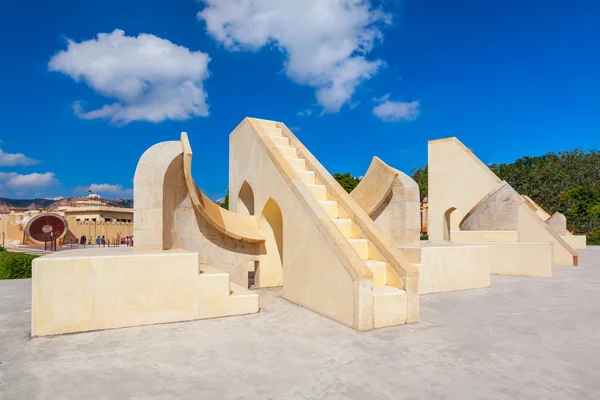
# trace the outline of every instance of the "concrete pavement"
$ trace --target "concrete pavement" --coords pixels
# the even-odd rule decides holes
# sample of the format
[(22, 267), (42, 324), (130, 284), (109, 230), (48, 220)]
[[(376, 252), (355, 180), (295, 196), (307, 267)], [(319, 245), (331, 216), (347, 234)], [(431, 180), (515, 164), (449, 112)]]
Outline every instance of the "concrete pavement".
[(254, 315), (42, 338), (30, 339), (30, 280), (0, 281), (0, 399), (307, 399), (579, 399), (600, 399), (600, 246), (581, 251), (580, 267), (557, 268), (553, 278), (536, 278), (493, 276), (491, 288), (421, 296), (421, 322), (415, 325), (395, 327), (360, 333), (282, 299), (280, 290), (260, 290), (262, 312)]

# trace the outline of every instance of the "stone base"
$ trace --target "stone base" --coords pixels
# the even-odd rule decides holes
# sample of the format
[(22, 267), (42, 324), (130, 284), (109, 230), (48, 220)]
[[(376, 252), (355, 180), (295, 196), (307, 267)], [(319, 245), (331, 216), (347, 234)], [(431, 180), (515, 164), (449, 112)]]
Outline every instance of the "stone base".
[(570, 234), (566, 235), (561, 235), (561, 238), (567, 242), (573, 249), (585, 249), (587, 244), (587, 237), (584, 235), (575, 235)]
[(197, 253), (181, 250), (135, 252), (130, 248), (102, 248), (65, 251), (34, 259), (32, 270), (32, 336), (40, 336), (191, 320), (254, 313), (259, 311), (258, 295), (229, 282), (229, 274), (203, 265), (199, 271)]
[(553, 266), (554, 260), (552, 244), (548, 242), (520, 242), (519, 232), (515, 231), (453, 231), (451, 234), (452, 241), (462, 243), (468, 242), (487, 245), (490, 247), (491, 261), (491, 274), (527, 276), (547, 277), (552, 276)]
[(553, 267), (552, 244), (539, 242), (490, 242), (486, 244), (490, 247), (491, 261), (491, 274), (524, 276), (541, 277), (551, 277), (553, 272)]
[(419, 294), (421, 294), (490, 287), (490, 254), (488, 246), (479, 244), (457, 245), (458, 244), (430, 242), (415, 246), (398, 247), (415, 265), (419, 271)]

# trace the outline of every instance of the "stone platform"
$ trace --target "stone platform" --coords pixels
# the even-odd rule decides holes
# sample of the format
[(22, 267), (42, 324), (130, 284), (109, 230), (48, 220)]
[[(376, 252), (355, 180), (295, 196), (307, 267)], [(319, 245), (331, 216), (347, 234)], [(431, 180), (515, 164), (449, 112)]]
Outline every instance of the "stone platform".
[(262, 312), (253, 315), (30, 339), (31, 280), (0, 281), (0, 396), (2, 400), (25, 399), (199, 399), (303, 399), (316, 398), (339, 399), (471, 399), (596, 399), (600, 389), (597, 356), (600, 352), (598, 336), (600, 329), (600, 246), (581, 250), (579, 268), (556, 268), (554, 278), (535, 278), (515, 276), (492, 276), (491, 288), (420, 296), (422, 321), (418, 324), (358, 332), (283, 299), (280, 289), (260, 289)]

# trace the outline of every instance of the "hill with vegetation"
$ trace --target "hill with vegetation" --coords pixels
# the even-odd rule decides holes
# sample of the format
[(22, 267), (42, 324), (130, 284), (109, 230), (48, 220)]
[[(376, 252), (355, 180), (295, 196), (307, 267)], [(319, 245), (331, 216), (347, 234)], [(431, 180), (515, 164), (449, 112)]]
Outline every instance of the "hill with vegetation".
[[(60, 206), (75, 206), (77, 201), (84, 200), (86, 199), (81, 197), (73, 198), (49, 199), (42, 198), (26, 199), (15, 199), (1, 198), (0, 196), (0, 213), (5, 213), (9, 212), (11, 208), (22, 208), (30, 210), (37, 210), (41, 208), (45, 208), (51, 211)], [(102, 201), (110, 206), (126, 208), (133, 208), (133, 199), (123, 199), (109, 200), (103, 199)]]
[[(571, 151), (564, 151), (556, 153), (549, 153), (536, 157), (525, 156), (512, 163), (498, 164), (489, 164), (490, 169), (503, 180), (507, 182), (520, 193), (527, 195), (536, 202), (549, 213), (560, 212), (566, 216), (569, 227), (574, 233), (588, 235), (588, 243), (600, 244), (600, 151), (575, 149)], [(428, 195), (428, 170), (426, 165), (412, 170), (411, 174), (414, 180), (419, 184), (421, 200)], [(334, 173), (334, 177), (349, 194), (360, 183), (360, 178), (354, 177), (347, 173)], [(221, 207), (228, 208), (229, 192), (221, 203)]]
[[(512, 163), (489, 165), (490, 169), (503, 180), (507, 181), (515, 190), (530, 197), (549, 213), (559, 212), (565, 214), (570, 229), (575, 233), (590, 235), (590, 242), (600, 241), (600, 152), (595, 150), (588, 151), (578, 149), (546, 154), (534, 157), (525, 156)], [(427, 194), (427, 166), (423, 166), (412, 171), (412, 177), (419, 184), (422, 200)]]

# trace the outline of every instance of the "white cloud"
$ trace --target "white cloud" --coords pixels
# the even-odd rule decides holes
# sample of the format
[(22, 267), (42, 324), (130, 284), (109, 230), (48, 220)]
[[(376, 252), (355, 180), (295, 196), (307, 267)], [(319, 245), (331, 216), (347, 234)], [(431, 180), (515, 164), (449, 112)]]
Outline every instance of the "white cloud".
[(55, 197), (45, 198), (45, 200), (51, 200), (58, 201), (64, 199), (64, 197), (60, 196)]
[(198, 19), (205, 21), (207, 30), (216, 40), (233, 50), (257, 50), (272, 43), (286, 55), (285, 72), (294, 81), (314, 87), (319, 104), (328, 112), (336, 112), (351, 99), (357, 86), (374, 75), (383, 64), (381, 60), (368, 60), (367, 56), (377, 40), (382, 38), (381, 27), (389, 23), (389, 17), (380, 10), (372, 8), (369, 0), (202, 0), (205, 6), (198, 14)]
[(297, 112), (297, 115), (301, 117), (308, 117), (312, 115), (313, 111), (310, 109), (306, 109)]
[(210, 58), (207, 54), (199, 51), (191, 51), (187, 48), (150, 34), (141, 34), (136, 37), (128, 36), (121, 30), (116, 30), (111, 33), (99, 33), (96, 38), (78, 43), (69, 39), (67, 50), (61, 51), (54, 55), (49, 62), (49, 70), (63, 73), (78, 81), (82, 80), (103, 96), (118, 100), (90, 112), (83, 111), (82, 102), (75, 102), (74, 107), (75, 112), (80, 118), (87, 119), (103, 118), (115, 123), (125, 124), (134, 121), (160, 122), (164, 120), (184, 120), (197, 116), (209, 116), (207, 96), (203, 88), (203, 81), (209, 77), (208, 65)]
[(88, 188), (92, 191), (101, 194), (108, 194), (120, 196), (131, 196), (133, 193), (133, 189), (129, 189), (123, 188), (122, 184), (112, 184), (104, 183), (100, 184), (92, 183), (89, 187), (79, 186), (75, 189), (78, 192), (86, 192)]
[(19, 174), (14, 172), (0, 172), (0, 187), (4, 187), (15, 190), (19, 190), (22, 192), (30, 189), (37, 188), (46, 187), (52, 184), (58, 183), (58, 181), (55, 177), (55, 174), (51, 172), (43, 173)]
[(414, 120), (420, 115), (420, 101), (416, 100), (411, 102), (404, 102), (390, 101), (389, 99), (390, 95), (388, 94), (381, 98), (373, 99), (382, 103), (374, 107), (373, 114), (375, 115), (384, 121), (393, 122), (403, 120)]
[(41, 162), (30, 158), (21, 153), (6, 153), (0, 148), (0, 166), (4, 167), (9, 166), (28, 166), (38, 164)]

